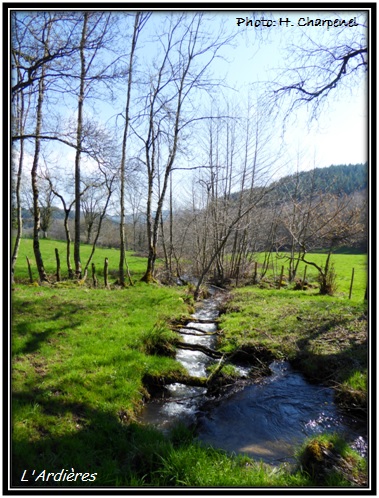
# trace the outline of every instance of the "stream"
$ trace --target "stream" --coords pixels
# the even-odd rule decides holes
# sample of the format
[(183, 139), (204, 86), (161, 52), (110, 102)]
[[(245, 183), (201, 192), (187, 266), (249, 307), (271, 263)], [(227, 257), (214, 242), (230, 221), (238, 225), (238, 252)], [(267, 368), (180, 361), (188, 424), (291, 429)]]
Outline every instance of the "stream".
[[(246, 454), (250, 457), (274, 465), (286, 462), (294, 463), (294, 450), (305, 438), (323, 432), (339, 432), (364, 457), (367, 453), (366, 429), (361, 422), (343, 414), (334, 403), (334, 395), (333, 390), (324, 386), (308, 382), (302, 374), (294, 370), (288, 362), (274, 361), (270, 366), (272, 374), (257, 383), (248, 383), (238, 390), (226, 396), (216, 399), (208, 396), (205, 388), (175, 384), (166, 386), (168, 394), (164, 399), (154, 399), (145, 406), (141, 421), (152, 425), (166, 433), (179, 421), (187, 425), (196, 425), (198, 439), (204, 443), (234, 453)], [(217, 331), (217, 324), (213, 322), (218, 316), (218, 309), (221, 297), (217, 293), (209, 299), (204, 300), (201, 307), (193, 314), (194, 322), (190, 322), (181, 330), (183, 342), (203, 345), (211, 348), (215, 346), (216, 340), (214, 335), (203, 335), (199, 332), (194, 331), (191, 327), (210, 333)], [(176, 357), (186, 368), (190, 375), (202, 377), (207, 376), (206, 367), (214, 361), (201, 352), (179, 349)], [(242, 377), (247, 375), (248, 369), (236, 366)], [(201, 323), (202, 319), (208, 323)], [(188, 335), (189, 332), (197, 335)]]

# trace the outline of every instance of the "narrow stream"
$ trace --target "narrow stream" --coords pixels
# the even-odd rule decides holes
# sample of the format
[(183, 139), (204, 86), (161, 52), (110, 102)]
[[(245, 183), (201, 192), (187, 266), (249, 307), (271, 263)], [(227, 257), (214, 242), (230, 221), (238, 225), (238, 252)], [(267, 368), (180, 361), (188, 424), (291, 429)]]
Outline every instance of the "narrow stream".
[[(179, 421), (188, 424), (197, 424), (197, 438), (206, 444), (235, 453), (242, 453), (254, 458), (275, 465), (281, 463), (294, 461), (294, 450), (306, 437), (323, 432), (337, 432), (345, 436), (352, 446), (364, 457), (367, 451), (365, 428), (357, 421), (342, 414), (334, 403), (333, 390), (323, 386), (309, 383), (302, 374), (293, 370), (288, 362), (275, 361), (269, 366), (273, 374), (258, 383), (250, 384), (228, 396), (220, 399), (208, 399), (205, 388), (191, 387), (180, 384), (168, 385), (169, 397), (164, 399), (157, 399), (147, 404), (142, 415), (142, 421), (153, 425), (166, 432)], [(217, 331), (217, 323), (200, 323), (196, 320), (213, 321), (218, 315), (219, 298), (217, 294), (210, 299), (203, 301), (202, 306), (193, 316), (194, 322), (189, 323), (182, 331), (196, 333), (196, 335), (182, 334), (183, 341), (190, 343), (197, 343), (214, 348), (215, 336), (193, 332), (192, 327), (208, 332)], [(188, 350), (178, 350), (177, 358), (193, 376), (207, 376), (206, 368), (212, 361), (204, 353)]]
[[(207, 401), (206, 388), (188, 386), (181, 384), (173, 384), (167, 386), (168, 398), (162, 399), (154, 399), (146, 405), (142, 415), (142, 421), (153, 425), (166, 432), (180, 421), (188, 425), (196, 422), (199, 411), (199, 407)], [(196, 335), (182, 334), (182, 341), (187, 343), (200, 344), (211, 348), (216, 342), (214, 335), (204, 335), (200, 332), (194, 332), (190, 327), (194, 327), (208, 333), (216, 332), (217, 326), (216, 322), (208, 323), (200, 323), (196, 320), (202, 320), (211, 321), (216, 319), (219, 314), (218, 310), (219, 300), (216, 297), (202, 301), (202, 306), (197, 312), (193, 314), (194, 321), (187, 324), (183, 331), (192, 333)], [(207, 376), (206, 368), (214, 361), (207, 357), (204, 353), (195, 351), (178, 349), (176, 359), (184, 365), (190, 375), (201, 377)]]

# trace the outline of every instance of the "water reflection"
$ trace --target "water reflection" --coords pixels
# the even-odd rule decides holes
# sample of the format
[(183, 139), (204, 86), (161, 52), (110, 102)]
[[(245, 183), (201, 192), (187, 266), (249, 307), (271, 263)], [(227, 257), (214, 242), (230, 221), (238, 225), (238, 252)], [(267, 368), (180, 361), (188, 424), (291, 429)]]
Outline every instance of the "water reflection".
[[(204, 412), (199, 418), (199, 439), (203, 442), (231, 452), (244, 453), (251, 457), (275, 464), (284, 460), (293, 462), (295, 447), (307, 437), (324, 432), (338, 432), (353, 440), (359, 437), (359, 423), (344, 417), (333, 403), (333, 390), (308, 383), (300, 373), (296, 372), (285, 362), (275, 362), (270, 366), (274, 374), (259, 384), (248, 386)], [(360, 443), (364, 446), (365, 439), (361, 438)]]
[[(311, 384), (298, 372), (294, 371), (288, 362), (274, 362), (270, 365), (272, 375), (264, 379), (258, 384), (249, 385), (229, 396), (218, 401), (214, 400), (206, 404), (206, 389), (178, 384), (166, 386), (170, 398), (149, 403), (143, 413), (142, 420), (166, 432), (179, 421), (189, 424), (196, 423), (198, 428), (198, 439), (204, 443), (235, 453), (243, 453), (253, 458), (275, 465), (284, 461), (294, 461), (294, 449), (307, 437), (323, 432), (340, 432), (363, 457), (367, 451), (367, 444), (364, 431), (357, 421), (347, 418), (340, 413), (333, 401), (334, 394), (331, 389), (318, 385)], [(198, 329), (208, 333), (218, 330), (215, 323), (201, 323), (201, 319), (208, 322), (216, 319), (218, 315), (218, 301), (216, 296), (203, 302), (203, 307), (193, 315), (194, 321), (182, 330), (183, 341), (190, 343), (199, 343), (210, 347), (214, 346), (215, 338), (211, 335), (202, 336)], [(204, 353), (187, 350), (178, 350), (177, 358), (192, 376), (207, 376), (206, 368), (211, 361)]]

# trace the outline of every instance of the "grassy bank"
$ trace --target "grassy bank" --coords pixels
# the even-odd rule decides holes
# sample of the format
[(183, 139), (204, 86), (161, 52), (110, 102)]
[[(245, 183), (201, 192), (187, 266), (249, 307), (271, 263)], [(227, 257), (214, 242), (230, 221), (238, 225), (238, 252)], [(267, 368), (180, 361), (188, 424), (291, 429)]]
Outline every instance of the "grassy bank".
[(230, 301), (226, 305), (220, 320), (220, 326), (222, 330), (221, 349), (227, 351), (237, 348), (252, 349), (263, 349), (271, 353), (271, 357), (290, 360), (293, 364), (313, 380), (326, 382), (337, 390), (339, 401), (347, 408), (356, 410), (364, 416), (367, 406), (367, 320), (365, 303), (336, 297), (318, 295), (313, 291), (306, 292), (290, 290), (271, 290), (254, 287), (245, 287), (232, 292)]
[[(294, 487), (320, 485), (308, 466), (289, 471), (285, 466), (275, 469), (243, 456), (232, 456), (220, 451), (198, 445), (189, 430), (179, 427), (167, 437), (150, 428), (139, 425), (135, 420), (143, 399), (148, 396), (144, 383), (145, 375), (161, 377), (183, 373), (182, 367), (169, 355), (173, 334), (169, 329), (169, 322), (188, 314), (190, 299), (185, 289), (143, 284), (137, 281), (145, 268), (145, 260), (128, 254), (128, 262), (135, 285), (126, 289), (91, 288), (91, 279), (83, 284), (65, 282), (43, 286), (28, 283), (26, 256), (33, 257), (31, 241), (22, 241), (15, 282), (12, 288), (12, 471), (14, 486), (201, 486)], [(358, 358), (356, 348), (364, 350), (364, 344), (354, 344), (358, 335), (355, 323), (363, 326), (361, 303), (339, 298), (322, 297), (283, 289), (279, 291), (255, 288), (246, 288), (235, 291), (221, 322), (224, 337), (221, 347), (226, 350), (248, 343), (257, 344), (270, 350), (275, 356), (301, 360), (300, 351), (313, 356), (325, 346), (325, 354), (334, 353), (336, 361), (340, 361), (343, 353)], [(46, 271), (53, 276), (55, 269), (55, 247), (59, 248), (63, 260), (64, 243), (52, 241), (40, 241)], [(57, 473), (67, 474), (88, 473), (84, 482), (79, 475), (77, 480), (34, 481), (30, 474), (35, 469), (37, 476), (43, 471)], [(339, 342), (323, 341), (324, 335), (338, 322), (350, 328), (345, 348)], [(118, 268), (118, 251), (110, 249), (97, 249), (94, 262), (100, 269), (106, 256), (109, 260), (110, 270)], [(342, 473), (330, 471), (323, 478), (323, 485), (352, 486), (357, 484)], [(347, 456), (359, 473), (362, 464), (355, 454)], [(28, 471), (29, 481), (20, 482), (24, 470)], [(349, 378), (349, 369), (339, 380), (339, 385)], [(364, 375), (366, 366), (361, 363), (358, 370)], [(92, 482), (88, 477), (95, 474), (96, 479)], [(83, 246), (82, 255), (90, 248)], [(161, 349), (154, 348), (158, 341)]]

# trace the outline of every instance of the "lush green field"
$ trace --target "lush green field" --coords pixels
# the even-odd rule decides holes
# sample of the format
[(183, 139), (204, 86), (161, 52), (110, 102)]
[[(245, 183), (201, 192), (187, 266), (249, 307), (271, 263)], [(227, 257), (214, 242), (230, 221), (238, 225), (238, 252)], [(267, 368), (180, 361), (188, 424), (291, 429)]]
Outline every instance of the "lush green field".
[[(367, 255), (361, 254), (333, 254), (331, 258), (331, 264), (333, 264), (336, 275), (336, 280), (337, 288), (335, 296), (344, 298), (349, 296), (353, 268), (354, 270), (354, 275), (351, 298), (356, 302), (362, 301), (365, 293), (367, 282)], [(288, 259), (286, 253), (279, 253), (279, 258), (274, 255), (270, 262), (269, 270), (266, 275), (269, 279), (275, 275), (278, 279), (283, 265), (284, 267), (284, 282), (287, 282), (288, 270)], [(307, 267), (306, 272), (306, 279), (310, 282), (316, 283), (318, 274), (317, 269), (300, 261), (297, 274), (298, 280), (303, 278), (305, 266)], [(322, 267), (325, 265), (326, 255), (321, 253), (311, 253), (306, 255), (306, 260), (313, 262)], [(258, 255), (257, 262), (262, 264), (264, 257), (264, 253)]]
[[(335, 268), (337, 288), (336, 297), (344, 297), (349, 296), (353, 268), (354, 276), (352, 290), (352, 300), (359, 303), (364, 295), (367, 283), (367, 255), (361, 254), (333, 254), (331, 261)], [(59, 250), (62, 272), (62, 278), (67, 278), (67, 272), (65, 259), (66, 251), (66, 242), (50, 240), (41, 240), (41, 251), (45, 268), (48, 274), (54, 276), (56, 269), (55, 247)], [(38, 276), (34, 261), (33, 244), (31, 239), (22, 239), (15, 274), (16, 281), (29, 281), (29, 277), (26, 257), (28, 257), (32, 264), (33, 277), (37, 282)], [(110, 275), (116, 277), (119, 265), (119, 251), (113, 248), (101, 249), (97, 248), (92, 260), (95, 265), (99, 286), (103, 285), (102, 278), (105, 258), (108, 258)], [(279, 258), (274, 255), (265, 278), (271, 279), (280, 275), (282, 266), (284, 266), (284, 282), (286, 282), (288, 271), (287, 253), (279, 253)], [(129, 266), (132, 279), (137, 280), (142, 276), (146, 268), (146, 260), (128, 251), (126, 259)], [(298, 280), (303, 278), (305, 265), (307, 266), (306, 275), (307, 280), (315, 283), (318, 275), (317, 269), (300, 261), (297, 276)], [(321, 253), (307, 254), (307, 259), (321, 266), (325, 264), (326, 255)], [(81, 248), (81, 258), (83, 268), (91, 252), (92, 246), (83, 244)], [(264, 254), (257, 254), (258, 264), (263, 262)], [(87, 278), (91, 279), (91, 267)], [(73, 254), (73, 245), (71, 250)]]
[[(55, 249), (58, 249), (61, 265), (61, 273), (62, 279), (67, 278), (66, 251), (66, 242), (44, 239), (40, 243), (41, 252), (45, 269), (48, 275), (54, 276), (56, 272), (56, 262)], [(38, 274), (35, 262), (33, 248), (33, 241), (30, 239), (22, 239), (15, 271), (15, 280), (29, 281), (29, 276), (26, 258), (27, 256), (31, 262), (33, 277), (38, 282)], [(99, 281), (100, 286), (104, 284), (102, 278), (105, 258), (108, 258), (110, 276), (115, 275), (118, 270), (119, 264), (119, 250), (112, 248), (96, 248), (94, 255), (91, 261), (95, 265), (97, 277)], [(146, 267), (146, 259), (140, 257), (134, 256), (132, 252), (127, 252), (126, 260), (130, 268), (130, 272), (133, 279), (137, 279), (142, 276)], [(90, 255), (92, 249), (91, 245), (82, 244), (81, 247), (81, 258), (82, 267), (83, 269)], [(73, 259), (73, 244), (71, 244), (71, 263), (74, 268)], [(91, 264), (89, 270), (89, 280), (91, 276)]]
[[(107, 256), (110, 272), (118, 269), (118, 250), (97, 248), (94, 261), (98, 269), (99, 288), (91, 288), (91, 277), (83, 285), (68, 281), (55, 284), (55, 246), (60, 250), (63, 274), (65, 243), (42, 239), (41, 248), (46, 270), (52, 276), (50, 285), (29, 284), (26, 257), (33, 258), (32, 241), (22, 240), (12, 291), (12, 431), (13, 485), (72, 486), (278, 486), (315, 486), (315, 477), (301, 468), (291, 471), (282, 466), (276, 470), (242, 456), (237, 457), (196, 444), (189, 430), (178, 427), (169, 437), (136, 423), (136, 416), (147, 393), (143, 381), (145, 375), (162, 377), (182, 372), (182, 366), (169, 356), (157, 353), (172, 351), (173, 334), (169, 322), (187, 316), (193, 303), (187, 289), (144, 284), (138, 281), (145, 268), (146, 260), (128, 254), (127, 259), (135, 285), (124, 289), (114, 286), (104, 290), (100, 271)], [(260, 344), (279, 358), (285, 357), (309, 364), (311, 358), (319, 368), (347, 362), (337, 383), (351, 383), (350, 360), (361, 362), (356, 369), (354, 393), (364, 391), (366, 375), (363, 314), (365, 307), (363, 296), (365, 284), (361, 286), (350, 302), (343, 293), (334, 297), (317, 295), (317, 288), (304, 291), (249, 288), (234, 291), (221, 323), (224, 335), (221, 347), (226, 351), (245, 344)], [(64, 469), (68, 472), (96, 474), (96, 481), (54, 482), (20, 482), (24, 469), (57, 473)], [(324, 485), (351, 486), (351, 482), (333, 472), (323, 481)], [(82, 246), (83, 263), (90, 248)], [(350, 269), (346, 263), (342, 267), (348, 280)], [(349, 461), (362, 465), (357, 457), (349, 455)], [(358, 268), (358, 259), (351, 259), (352, 263)], [(37, 282), (36, 268), (33, 279)]]

